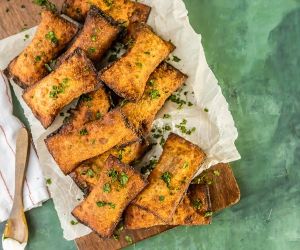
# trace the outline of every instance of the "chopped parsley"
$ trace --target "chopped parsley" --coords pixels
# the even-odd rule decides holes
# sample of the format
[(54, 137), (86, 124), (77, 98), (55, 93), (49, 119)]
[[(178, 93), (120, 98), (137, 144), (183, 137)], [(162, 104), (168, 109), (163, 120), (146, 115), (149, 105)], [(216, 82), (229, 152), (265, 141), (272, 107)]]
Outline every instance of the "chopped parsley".
[(49, 64), (44, 64), (44, 65), (48, 72), (52, 72), (52, 69)]
[(99, 207), (103, 207), (108, 206), (114, 209), (116, 205), (114, 203), (110, 202), (103, 201), (99, 201), (95, 203), (97, 204), (96, 205)]
[(51, 178), (47, 178), (49, 179), (46, 179), (46, 183), (47, 185), (51, 185), (52, 183), (52, 182)]
[(156, 126), (151, 130), (152, 134), (152, 137), (155, 139), (159, 139), (160, 137), (160, 142), (159, 142), (161, 146), (163, 146), (165, 142), (165, 140), (164, 135), (166, 131), (171, 131), (171, 126), (167, 124), (161, 128)]
[(81, 100), (84, 102), (92, 101), (94, 99), (88, 94), (84, 94), (81, 96)]
[(180, 62), (182, 60), (180, 58), (174, 55), (173, 54), (173, 59), (171, 59), (175, 62)]
[(121, 161), (123, 157), (123, 153), (124, 155), (125, 149), (124, 148), (120, 148), (122, 149), (118, 150), (117, 155), (118, 153), (118, 157), (117, 158)]
[(163, 119), (167, 119), (171, 117), (171, 115), (169, 114), (164, 114)]
[(151, 100), (156, 99), (160, 97), (160, 94), (158, 90), (154, 89), (153, 89), (149, 91), (149, 95)]
[(27, 41), (25, 40), (29, 39), (30, 35), (29, 37), (29, 34), (25, 34), (24, 39), (22, 40)]
[(38, 5), (43, 7), (53, 12), (56, 12), (57, 10), (56, 5), (51, 2), (47, 0), (34, 0), (33, 2)]
[(71, 225), (76, 225), (80, 222), (72, 220), (70, 221)]
[(95, 34), (94, 34), (92, 36), (91, 34), (91, 39), (94, 43), (97, 39), (97, 35)]
[(126, 242), (130, 244), (134, 243), (133, 242), (133, 240), (131, 236), (127, 235), (125, 237)]
[(149, 51), (145, 51), (144, 54), (149, 55), (150, 55), (150, 52)]
[(186, 128), (187, 122), (186, 118), (185, 120), (184, 118), (181, 123), (179, 125), (175, 125), (175, 127), (180, 129), (181, 133), (185, 134), (190, 135), (197, 130), (196, 129), (195, 127), (194, 127), (190, 129), (188, 129)]
[(88, 132), (86, 128), (82, 129), (79, 131), (79, 133), (81, 136), (86, 135), (88, 135)]
[(92, 54), (95, 53), (96, 49), (93, 47), (89, 47), (88, 49), (88, 53)]
[(189, 167), (189, 164), (186, 160), (183, 165), (184, 170), (185, 169)]
[(113, 4), (113, 0), (104, 0), (104, 4), (105, 3), (107, 7), (111, 8)]
[(42, 56), (38, 55), (36, 57), (35, 55), (34, 61), (37, 62), (41, 61), (41, 57)]
[(89, 168), (86, 173), (87, 176), (91, 178), (93, 178), (95, 175), (95, 171), (94, 173), (93, 169)]
[(109, 193), (110, 191), (111, 193), (111, 185), (109, 183), (105, 183), (103, 186), (103, 192)]
[(135, 65), (140, 68), (144, 67), (142, 66), (144, 65), (140, 62), (136, 62)]
[(109, 169), (108, 176), (112, 178), (112, 182), (113, 181), (117, 180), (118, 174), (118, 173), (115, 169), (111, 169), (110, 171)]
[(110, 171), (109, 169), (108, 176), (111, 177), (112, 181), (113, 182), (118, 181), (121, 187), (125, 187), (128, 182), (129, 178), (127, 174), (124, 172), (119, 173), (117, 170), (113, 169), (111, 169)]
[(161, 179), (165, 182), (168, 188), (170, 188), (171, 178), (172, 177), (170, 172), (166, 171), (168, 172), (164, 172), (161, 176)]
[(154, 156), (150, 159), (149, 163), (141, 168), (141, 173), (144, 174), (149, 174), (155, 167), (158, 161), (157, 162), (156, 156)]
[(165, 196), (161, 195), (159, 197), (159, 201), (161, 201), (161, 202), (165, 200)]
[(202, 205), (202, 203), (200, 199), (196, 199), (192, 201), (192, 206), (197, 210), (201, 209)]
[(65, 89), (68, 87), (68, 83), (69, 79), (68, 78), (64, 78), (61, 83), (60, 83), (57, 85), (52, 86), (52, 90), (50, 91), (49, 96), (54, 99), (58, 98), (58, 95), (62, 93), (64, 93)]
[(210, 111), (206, 108), (204, 108), (205, 113), (206, 112), (208, 112)]
[(127, 183), (129, 179), (128, 175), (126, 173), (122, 172), (118, 175), (118, 180), (121, 186), (124, 187)]
[(152, 79), (148, 81), (147, 84), (149, 86), (153, 87), (155, 85), (155, 81), (156, 80)]
[(213, 212), (209, 211), (207, 211), (204, 216), (205, 217), (209, 217), (213, 215)]
[(213, 172), (215, 176), (220, 176), (220, 172), (218, 170), (214, 170)]
[(58, 42), (58, 40), (54, 32), (53, 31), (49, 31), (45, 36), (46, 39), (50, 41), (54, 44), (57, 44)]
[(102, 115), (99, 110), (98, 112), (97, 110), (96, 115), (96, 120), (98, 120), (102, 118)]

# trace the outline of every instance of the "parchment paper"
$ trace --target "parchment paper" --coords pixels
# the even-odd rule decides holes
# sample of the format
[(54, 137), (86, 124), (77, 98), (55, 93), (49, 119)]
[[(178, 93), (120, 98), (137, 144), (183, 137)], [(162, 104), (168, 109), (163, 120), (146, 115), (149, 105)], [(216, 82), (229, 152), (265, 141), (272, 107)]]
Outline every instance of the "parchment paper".
[[(234, 144), (238, 134), (231, 114), (228, 109), (228, 105), (215, 78), (206, 61), (200, 35), (195, 33), (188, 20), (188, 13), (182, 0), (171, 0), (167, 1), (155, 0), (140, 1), (152, 6), (151, 14), (148, 22), (158, 34), (167, 40), (171, 40), (177, 47), (173, 54), (180, 58), (180, 62), (174, 62), (172, 54), (169, 62), (189, 76), (183, 91), (181, 99), (186, 99), (194, 104), (192, 106), (184, 105), (181, 109), (177, 109), (178, 105), (169, 101), (161, 111), (155, 121), (153, 126), (162, 127), (168, 124), (172, 127), (172, 132), (179, 134), (201, 147), (206, 153), (208, 157), (204, 164), (199, 167), (198, 174), (213, 165), (220, 162), (228, 163), (241, 158)], [(22, 92), (20, 88), (12, 82), (14, 89), (31, 127), (34, 143), (35, 143), (45, 178), (51, 178), (52, 182), (49, 188), (66, 239), (71, 240), (86, 235), (92, 231), (82, 224), (71, 225), (71, 220), (75, 220), (71, 215), (71, 211), (82, 199), (82, 193), (69, 176), (64, 176), (48, 152), (43, 141), (46, 136), (61, 125), (63, 118), (59, 116), (52, 126), (45, 131), (21, 97)], [(30, 41), (36, 29), (36, 27), (0, 41), (0, 66), (3, 70), (10, 61), (21, 52)], [(158, 143), (144, 158), (140, 165), (146, 164), (154, 156), (160, 156), (162, 149)], [(197, 128), (191, 135), (182, 134), (178, 126), (184, 119), (188, 122), (185, 126), (189, 129)], [(167, 113), (171, 115), (171, 119), (163, 119), (163, 115)], [(29, 34), (31, 38), (24, 41), (25, 34)], [(184, 94), (185, 90), (189, 92), (185, 98)], [(170, 130), (164, 135), (166, 139)]]

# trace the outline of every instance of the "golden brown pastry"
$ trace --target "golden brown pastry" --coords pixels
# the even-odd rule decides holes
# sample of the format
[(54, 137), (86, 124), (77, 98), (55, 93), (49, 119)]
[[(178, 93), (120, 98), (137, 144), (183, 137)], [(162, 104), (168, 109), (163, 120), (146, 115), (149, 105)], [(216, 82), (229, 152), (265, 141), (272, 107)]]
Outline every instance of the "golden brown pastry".
[(79, 0), (65, 0), (63, 6), (62, 12), (75, 20), (79, 21), (83, 21), (92, 5), (96, 6), (104, 12), (109, 15), (117, 21), (126, 26), (131, 22), (146, 22), (150, 13), (151, 9), (149, 6), (133, 1), (125, 0), (91, 0), (87, 1)]
[[(206, 225), (211, 223), (211, 216), (206, 216), (207, 212), (210, 212), (210, 204), (208, 195), (208, 187), (205, 185), (190, 185), (188, 192), (184, 197), (178, 206), (171, 221), (167, 224), (172, 226), (183, 225), (189, 226), (194, 225)], [(141, 208), (134, 205), (129, 205), (125, 213), (124, 220), (124, 224), (127, 229), (137, 230), (136, 229), (148, 228), (159, 225), (167, 225), (165, 223), (153, 214), (146, 211)], [(159, 202), (164, 204), (164, 198), (165, 197), (161, 196)]]
[(124, 210), (127, 206), (146, 185), (147, 183), (138, 172), (137, 172), (131, 167), (120, 162), (117, 158), (110, 156), (107, 160), (101, 172), (100, 171), (99, 181), (85, 200), (72, 211), (72, 213), (79, 221), (93, 229), (96, 232), (102, 237), (110, 237), (119, 221)]
[(37, 31), (32, 41), (29, 45), (23, 52), (10, 63), (7, 69), (8, 74), (17, 84), (23, 88), (26, 88), (33, 85), (49, 73), (49, 65), (51, 60), (55, 59), (71, 40), (74, 36), (78, 29), (76, 25), (57, 15), (49, 11), (43, 11), (41, 22), (38, 27)]
[(23, 98), (34, 114), (40, 121), (42, 125), (46, 128), (50, 126), (59, 112), (67, 105), (84, 93), (87, 93), (95, 89), (98, 82), (95, 69), (92, 63), (80, 49), (77, 49), (54, 71), (34, 85), (26, 89), (23, 94)]
[[(148, 178), (149, 184), (147, 188), (141, 192), (138, 196), (132, 203), (137, 206), (153, 214), (166, 223), (170, 223), (179, 204), (187, 190), (192, 179), (201, 164), (205, 158), (205, 153), (197, 146), (175, 134), (171, 133), (166, 141), (163, 148), (163, 152), (156, 166)], [(161, 197), (163, 197), (163, 202), (161, 202)]]
[(69, 174), (71, 172), (82, 162), (86, 160), (102, 154), (120, 143), (123, 138), (134, 133), (125, 120), (123, 115), (118, 108), (104, 115), (103, 119), (90, 122), (77, 129), (73, 130), (68, 133), (60, 133), (59, 130), (49, 136), (45, 141), (49, 151), (61, 169), (65, 174)]
[(109, 49), (112, 44), (116, 39), (121, 29), (117, 22), (116, 22), (110, 17), (104, 14), (104, 13), (94, 6), (89, 10), (83, 27), (67, 51), (58, 59), (58, 65), (62, 61), (77, 48), (81, 48), (87, 55), (92, 61), (97, 61), (101, 59), (105, 52)]
[(174, 50), (174, 46), (170, 42), (166, 42), (153, 32), (150, 27), (144, 24), (136, 24), (132, 31), (133, 45), (126, 54), (105, 69), (100, 72), (100, 79), (116, 93), (120, 96), (131, 101), (137, 101), (142, 97), (148, 78), (158, 65)]
[(187, 78), (187, 76), (169, 64), (164, 62), (156, 68), (156, 69), (151, 75), (147, 82), (144, 93), (139, 101), (135, 102), (129, 102), (125, 103), (121, 109), (125, 115), (138, 131), (139, 130), (146, 135), (149, 132), (156, 115), (162, 107), (169, 96), (180, 87), (181, 87)]

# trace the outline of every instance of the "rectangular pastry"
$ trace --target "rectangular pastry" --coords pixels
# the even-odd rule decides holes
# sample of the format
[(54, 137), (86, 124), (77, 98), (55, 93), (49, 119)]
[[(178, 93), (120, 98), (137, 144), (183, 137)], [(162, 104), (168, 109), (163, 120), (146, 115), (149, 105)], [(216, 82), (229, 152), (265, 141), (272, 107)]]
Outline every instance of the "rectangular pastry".
[(111, 237), (116, 226), (119, 221), (124, 210), (127, 206), (146, 185), (147, 183), (138, 172), (129, 166), (120, 162), (117, 158), (110, 156), (107, 160), (102, 171), (100, 172), (99, 181), (85, 200), (72, 211), (73, 216), (77, 218), (81, 222), (91, 228), (102, 237)]
[[(156, 216), (166, 223), (170, 223), (179, 204), (187, 190), (192, 179), (205, 158), (205, 153), (197, 146), (175, 134), (171, 133), (166, 141), (163, 148), (163, 152), (156, 166), (149, 176), (149, 186), (141, 193), (138, 196), (132, 203)], [(161, 202), (161, 197), (164, 197), (164, 202)]]
[(133, 44), (126, 54), (109, 66), (100, 72), (99, 76), (102, 81), (117, 94), (127, 100), (134, 101), (138, 101), (143, 95), (148, 78), (155, 69), (175, 48), (170, 42), (166, 42), (153, 32), (148, 25), (138, 23), (140, 24), (135, 24), (132, 32)]
[(180, 87), (181, 87), (186, 80), (187, 76), (169, 64), (164, 62), (162, 62), (151, 75), (147, 82), (144, 93), (139, 101), (135, 102), (129, 102), (125, 103), (121, 109), (125, 115), (138, 131), (139, 130), (146, 135), (149, 132), (156, 115), (170, 95)]
[(81, 48), (87, 55), (92, 61), (99, 61), (107, 50), (111, 47), (112, 43), (116, 40), (121, 29), (117, 22), (110, 17), (104, 14), (104, 13), (94, 6), (89, 10), (83, 28), (75, 38), (68, 50), (58, 59), (58, 65), (62, 61), (69, 55), (77, 48)]
[(151, 9), (149, 6), (139, 3), (135, 1), (123, 0), (91, 0), (87, 1), (77, 0), (65, 0), (63, 6), (62, 11), (63, 13), (80, 22), (84, 20), (89, 10), (93, 5), (100, 9), (105, 13), (113, 18), (120, 23), (126, 26), (131, 22), (146, 22), (150, 13)]
[(34, 114), (40, 121), (42, 125), (46, 128), (50, 126), (59, 112), (67, 105), (84, 93), (87, 93), (95, 89), (98, 82), (95, 69), (92, 63), (80, 49), (77, 49), (54, 71), (34, 85), (26, 89), (23, 94), (23, 98)]
[(116, 109), (106, 114), (103, 119), (90, 122), (77, 129), (75, 129), (67, 133), (60, 133), (59, 130), (47, 137), (45, 141), (49, 151), (61, 169), (65, 174), (69, 174), (71, 172), (82, 162), (86, 160), (102, 154), (120, 143), (123, 138), (134, 133), (125, 120), (120, 110)]
[(49, 65), (51, 60), (55, 59), (71, 40), (75, 35), (78, 29), (76, 25), (57, 15), (49, 11), (43, 11), (41, 16), (42, 18), (34, 37), (30, 44), (25, 48), (23, 52), (10, 63), (6, 71), (9, 77), (13, 78), (16, 83), (23, 88), (26, 88), (33, 85), (49, 73)]

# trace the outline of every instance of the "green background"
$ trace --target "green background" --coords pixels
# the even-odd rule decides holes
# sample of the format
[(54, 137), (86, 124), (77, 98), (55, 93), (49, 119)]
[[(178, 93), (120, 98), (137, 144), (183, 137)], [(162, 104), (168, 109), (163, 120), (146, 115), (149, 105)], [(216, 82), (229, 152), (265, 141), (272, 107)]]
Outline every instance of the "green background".
[[(202, 40), (208, 62), (219, 81), (234, 117), (240, 136), (236, 144), (243, 158), (232, 165), (241, 189), (242, 198), (239, 204), (216, 215), (212, 225), (205, 227), (180, 227), (135, 245), (132, 249), (260, 249), (284, 250), (289, 249), (300, 249), (300, 185), (299, 180), (300, 142), (300, 0), (185, 0), (188, 9), (191, 22), (196, 31), (202, 34)], [(26, 213), (30, 228), (30, 236), (28, 249), (61, 250), (76, 249), (75, 243), (65, 241), (62, 237), (62, 232), (51, 200), (41, 207)], [(15, 113), (24, 120), (21, 109), (16, 105)]]

